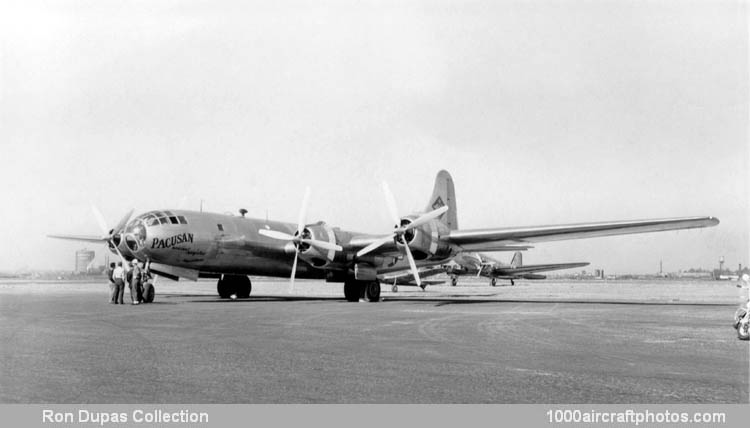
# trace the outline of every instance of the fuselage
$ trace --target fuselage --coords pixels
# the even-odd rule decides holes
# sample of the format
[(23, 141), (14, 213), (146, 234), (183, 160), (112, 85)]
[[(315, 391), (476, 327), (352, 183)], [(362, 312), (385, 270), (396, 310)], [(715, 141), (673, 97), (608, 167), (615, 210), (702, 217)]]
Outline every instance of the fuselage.
[[(139, 260), (198, 271), (202, 274), (235, 274), (285, 277), (291, 274), (296, 248), (293, 243), (270, 238), (257, 233), (261, 229), (280, 231), (292, 235), (296, 232), (297, 224), (222, 214), (180, 210), (160, 210), (147, 212), (136, 217), (127, 224), (120, 244)], [(309, 230), (317, 239), (341, 245), (345, 250), (340, 252), (329, 251), (317, 252), (309, 250), (301, 252), (301, 258), (308, 263), (298, 263), (296, 277), (301, 278), (326, 278), (332, 272), (346, 272), (354, 266), (352, 246), (379, 237), (372, 235), (352, 232), (330, 227), (322, 222), (307, 226)], [(409, 269), (395, 242), (388, 245), (394, 250), (386, 255), (364, 259), (380, 273)], [(452, 255), (451, 250), (438, 255), (433, 254), (418, 262), (418, 265), (434, 264), (449, 259)]]

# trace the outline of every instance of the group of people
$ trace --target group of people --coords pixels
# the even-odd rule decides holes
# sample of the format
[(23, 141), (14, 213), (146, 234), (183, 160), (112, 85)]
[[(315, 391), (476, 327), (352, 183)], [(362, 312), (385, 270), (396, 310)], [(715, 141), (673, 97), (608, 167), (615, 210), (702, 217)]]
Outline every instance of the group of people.
[(124, 295), (126, 283), (130, 290), (130, 294), (131, 304), (136, 305), (144, 302), (144, 287), (150, 285), (151, 278), (150, 274), (145, 271), (138, 260), (134, 259), (124, 267), (123, 262), (111, 263), (107, 272), (109, 283), (111, 293), (109, 303), (114, 304), (124, 304)]

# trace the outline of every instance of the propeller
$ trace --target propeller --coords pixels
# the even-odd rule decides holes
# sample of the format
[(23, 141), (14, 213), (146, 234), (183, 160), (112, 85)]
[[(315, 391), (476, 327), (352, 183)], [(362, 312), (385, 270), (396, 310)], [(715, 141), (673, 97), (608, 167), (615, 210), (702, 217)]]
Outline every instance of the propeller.
[(401, 219), (398, 215), (398, 211), (393, 196), (387, 183), (384, 181), (382, 185), (387, 207), (392, 220), (395, 226), (393, 232), (389, 235), (379, 238), (356, 253), (357, 257), (361, 257), (389, 242), (393, 241), (402, 243), (413, 275), (417, 285), (421, 287), (421, 281), (415, 261), (407, 241), (404, 237), (406, 232), (428, 222), (444, 213), (448, 210), (448, 206), (443, 206), (439, 208), (421, 215), (407, 224), (401, 226)]
[(306, 244), (327, 250), (342, 251), (344, 247), (328, 242), (304, 237), (305, 221), (307, 208), (310, 195), (310, 188), (306, 187), (304, 196), (298, 219), (296, 233), (293, 235), (283, 232), (274, 230), (259, 229), (259, 234), (274, 239), (292, 242), (296, 250), (290, 280), (290, 293), (294, 293), (294, 283), (301, 244)]
[(92, 204), (91, 207), (93, 213), (96, 218), (103, 233), (101, 239), (106, 242), (107, 242), (114, 248), (124, 265), (127, 263), (114, 241), (114, 237), (122, 231), (133, 213), (134, 209), (131, 209), (117, 224), (113, 229), (109, 229), (105, 220), (101, 213), (96, 206)]

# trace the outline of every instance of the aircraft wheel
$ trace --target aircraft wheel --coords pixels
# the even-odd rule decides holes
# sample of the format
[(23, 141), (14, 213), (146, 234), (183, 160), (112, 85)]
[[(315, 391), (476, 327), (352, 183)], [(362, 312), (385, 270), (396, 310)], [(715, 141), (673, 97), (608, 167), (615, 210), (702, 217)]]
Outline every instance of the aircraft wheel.
[(740, 340), (749, 340), (750, 338), (750, 330), (749, 332), (750, 323), (746, 322), (742, 323), (740, 323), (737, 330), (737, 335)]
[(452, 276), (451, 279), (451, 286), (455, 286), (454, 287), (457, 285), (458, 279), (456, 276)]
[(349, 280), (344, 283), (344, 294), (347, 301), (352, 302), (358, 302), (360, 297), (360, 285), (357, 281)]
[(392, 287), (392, 292), (398, 292), (398, 285), (394, 284)]
[(493, 277), (490, 281), (491, 288), (492, 287), (496, 287), (496, 279), (494, 278)]
[(238, 298), (249, 298), (252, 288), (250, 279), (246, 276), (237, 276), (236, 279), (236, 285), (235, 289)]
[(515, 285), (514, 280), (511, 279), (510, 284), (511, 282), (511, 286), (514, 286)]
[(381, 288), (379, 283), (376, 279), (375, 281), (371, 281), (364, 284), (364, 299), (369, 302), (377, 302), (380, 300), (380, 296)]
[(217, 292), (221, 298), (228, 298), (235, 293), (234, 287), (231, 281), (230, 281), (228, 277), (220, 279), (217, 283)]
[(155, 295), (155, 288), (151, 283), (144, 291), (143, 295), (143, 299), (144, 303), (151, 303), (154, 301)]

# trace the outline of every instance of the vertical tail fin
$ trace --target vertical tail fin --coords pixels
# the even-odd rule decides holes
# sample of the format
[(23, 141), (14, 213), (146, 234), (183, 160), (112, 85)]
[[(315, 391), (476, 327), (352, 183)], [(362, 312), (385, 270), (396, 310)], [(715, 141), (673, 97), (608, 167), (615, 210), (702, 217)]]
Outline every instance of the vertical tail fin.
[(513, 257), (511, 261), (511, 266), (512, 268), (516, 268), (521, 267), (523, 263), (522, 260), (522, 253), (518, 251), (516, 252), (515, 252)]
[(447, 205), (449, 210), (442, 215), (437, 219), (442, 222), (451, 230), (458, 229), (455, 193), (454, 184), (451, 175), (445, 170), (439, 171), (435, 180), (434, 189), (429, 201), (425, 209), (425, 213)]

